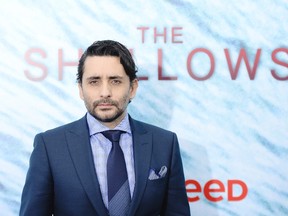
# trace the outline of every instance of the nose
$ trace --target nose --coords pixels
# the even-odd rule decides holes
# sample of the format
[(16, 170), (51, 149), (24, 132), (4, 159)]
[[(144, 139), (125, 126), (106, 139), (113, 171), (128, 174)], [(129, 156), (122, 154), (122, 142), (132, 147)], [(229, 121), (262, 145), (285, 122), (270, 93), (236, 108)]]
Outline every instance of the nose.
[(110, 87), (109, 83), (103, 82), (105, 83), (102, 83), (100, 91), (100, 95), (102, 98), (106, 98), (111, 97), (111, 85)]

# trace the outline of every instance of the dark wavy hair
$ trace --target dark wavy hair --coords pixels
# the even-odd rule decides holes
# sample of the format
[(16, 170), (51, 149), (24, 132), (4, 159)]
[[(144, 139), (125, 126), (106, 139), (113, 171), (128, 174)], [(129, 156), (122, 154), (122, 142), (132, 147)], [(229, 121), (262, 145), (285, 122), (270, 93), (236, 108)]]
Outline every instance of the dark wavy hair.
[(77, 79), (77, 83), (82, 83), (82, 79), (84, 71), (84, 67), (85, 61), (88, 56), (112, 56), (119, 57), (120, 59), (120, 63), (122, 64), (125, 71), (128, 76), (129, 76), (130, 82), (137, 78), (136, 74), (137, 72), (137, 68), (131, 54), (127, 48), (119, 42), (110, 40), (104, 40), (100, 41), (97, 41), (90, 45), (80, 58), (78, 66)]

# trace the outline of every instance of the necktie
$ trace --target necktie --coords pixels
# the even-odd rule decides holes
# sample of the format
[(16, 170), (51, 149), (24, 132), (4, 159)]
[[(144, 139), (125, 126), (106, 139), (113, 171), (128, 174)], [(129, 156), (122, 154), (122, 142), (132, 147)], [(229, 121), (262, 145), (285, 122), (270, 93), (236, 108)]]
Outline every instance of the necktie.
[(130, 193), (128, 178), (124, 156), (121, 148), (119, 144), (120, 136), (123, 131), (117, 130), (111, 130), (102, 132), (103, 135), (112, 142), (112, 148), (109, 154), (107, 162), (107, 172), (108, 194), (108, 210), (110, 216), (123, 216), (127, 214), (129, 206), (131, 200)]

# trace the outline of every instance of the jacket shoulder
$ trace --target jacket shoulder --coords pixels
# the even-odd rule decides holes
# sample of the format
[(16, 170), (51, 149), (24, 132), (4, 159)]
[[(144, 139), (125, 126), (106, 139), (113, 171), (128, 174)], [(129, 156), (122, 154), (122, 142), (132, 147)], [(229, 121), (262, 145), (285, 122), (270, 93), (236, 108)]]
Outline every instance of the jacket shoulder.
[(59, 135), (64, 133), (65, 131), (70, 130), (74, 130), (87, 128), (86, 116), (85, 118), (85, 116), (80, 119), (77, 120), (60, 126), (55, 128), (53, 128), (41, 133), (42, 135), (46, 136), (55, 135)]
[(132, 128), (136, 130), (140, 130), (150, 132), (155, 133), (165, 136), (177, 135), (175, 133), (169, 130), (162, 128), (158, 126), (154, 125), (144, 122), (137, 120), (131, 118), (131, 124)]

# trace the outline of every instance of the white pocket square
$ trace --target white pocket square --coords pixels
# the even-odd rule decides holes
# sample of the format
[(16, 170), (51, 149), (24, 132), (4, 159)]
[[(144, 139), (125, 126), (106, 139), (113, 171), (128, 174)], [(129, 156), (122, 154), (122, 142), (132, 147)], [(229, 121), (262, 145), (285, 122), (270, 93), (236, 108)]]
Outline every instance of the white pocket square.
[(166, 166), (162, 166), (160, 170), (158, 171), (151, 168), (150, 170), (148, 179), (150, 180), (154, 180), (164, 178), (167, 172), (167, 168)]

